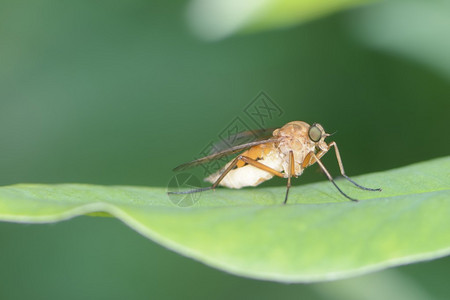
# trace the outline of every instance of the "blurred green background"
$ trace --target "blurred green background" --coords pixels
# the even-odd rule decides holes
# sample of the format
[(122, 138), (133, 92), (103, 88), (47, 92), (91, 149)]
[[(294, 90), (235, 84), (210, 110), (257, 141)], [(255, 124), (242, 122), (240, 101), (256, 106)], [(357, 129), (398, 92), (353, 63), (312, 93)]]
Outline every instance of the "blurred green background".
[[(332, 138), (338, 143), (348, 175), (355, 175), (389, 169), (449, 154), (450, 75), (445, 72), (450, 64), (450, 58), (428, 49), (441, 46), (428, 43), (448, 39), (448, 30), (417, 33), (406, 46), (395, 38), (396, 23), (381, 22), (390, 15), (386, 12), (404, 11), (418, 28), (422, 19), (409, 17), (422, 11), (397, 9), (399, 4), (376, 4), (330, 15), (295, 27), (235, 36), (215, 42), (205, 42), (195, 36), (186, 26), (186, 1), (57, 1), (47, 0), (25, 1), (1, 0), (0, 8), (0, 185), (28, 182), (45, 183), (73, 182), (114, 185), (166, 186), (176, 165), (194, 158), (212, 140), (263, 90), (284, 110), (283, 116), (270, 120), (268, 127), (276, 127), (293, 120), (321, 123), (328, 132), (338, 131)], [(47, 225), (25, 225), (0, 223), (0, 299), (156, 299), (177, 297), (223, 299), (257, 297), (261, 299), (283, 298), (324, 299), (379, 299), (383, 296), (393, 299), (447, 299), (449, 292), (450, 258), (401, 267), (356, 278), (329, 283), (288, 285), (250, 280), (229, 275), (173, 253), (143, 238), (114, 219), (82, 217), (62, 223)], [(325, 179), (315, 169), (306, 172), (294, 185)], [(323, 160), (335, 175), (338, 171), (334, 156), (330, 155)], [(391, 40), (380, 40), (380, 25)], [(285, 185), (284, 181), (275, 179), (265, 185)], [(427, 36), (427, 49), (420, 40), (421, 36)], [(428, 62), (440, 57), (438, 65)], [(436, 23), (439, 28), (449, 24)]]

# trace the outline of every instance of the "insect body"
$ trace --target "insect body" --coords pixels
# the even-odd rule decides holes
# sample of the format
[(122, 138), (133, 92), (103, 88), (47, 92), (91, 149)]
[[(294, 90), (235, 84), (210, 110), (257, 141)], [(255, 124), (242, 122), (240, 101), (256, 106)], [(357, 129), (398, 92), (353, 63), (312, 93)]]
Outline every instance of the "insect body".
[(235, 153), (245, 151), (226, 164), (222, 169), (204, 179), (214, 184), (210, 187), (192, 190), (185, 192), (175, 192), (179, 193), (191, 193), (214, 189), (219, 185), (231, 188), (239, 188), (247, 186), (256, 186), (274, 176), (287, 178), (287, 188), (284, 203), (287, 202), (292, 177), (297, 177), (301, 175), (304, 169), (313, 164), (317, 163), (329, 179), (342, 195), (353, 201), (357, 201), (346, 194), (338, 187), (320, 159), (324, 155), (334, 146), (335, 152), (342, 176), (359, 188), (371, 191), (381, 191), (381, 189), (373, 189), (364, 187), (356, 183), (346, 175), (337, 146), (335, 142), (326, 143), (325, 138), (329, 136), (320, 124), (315, 123), (311, 126), (303, 121), (293, 121), (273, 131), (271, 138), (241, 145), (215, 153), (203, 158), (178, 166), (173, 170), (180, 170), (194, 166)]

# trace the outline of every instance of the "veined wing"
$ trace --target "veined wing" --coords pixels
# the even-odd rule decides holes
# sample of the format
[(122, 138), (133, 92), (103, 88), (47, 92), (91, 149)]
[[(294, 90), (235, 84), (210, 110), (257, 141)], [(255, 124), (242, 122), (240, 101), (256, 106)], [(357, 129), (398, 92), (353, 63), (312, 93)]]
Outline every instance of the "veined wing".
[(245, 131), (233, 134), (224, 139), (213, 144), (210, 151), (210, 154), (215, 154), (228, 149), (232, 147), (241, 145), (262, 140), (267, 139), (271, 137), (273, 132), (276, 128), (266, 128), (264, 129), (258, 129)]
[(261, 140), (243, 144), (226, 149), (198, 159), (193, 161), (182, 164), (174, 168), (173, 171), (178, 171), (183, 170), (197, 166), (223, 157), (243, 151), (251, 147), (258, 145), (270, 143), (278, 141), (280, 139), (271, 138), (272, 139)]

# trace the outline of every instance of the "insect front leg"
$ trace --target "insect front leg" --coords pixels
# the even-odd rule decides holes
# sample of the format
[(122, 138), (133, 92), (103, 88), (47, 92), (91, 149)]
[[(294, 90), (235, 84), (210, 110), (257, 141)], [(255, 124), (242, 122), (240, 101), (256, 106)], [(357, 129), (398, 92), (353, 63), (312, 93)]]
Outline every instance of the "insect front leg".
[(333, 184), (340, 193), (345, 197), (352, 201), (358, 202), (358, 200), (350, 197), (342, 191), (334, 181), (334, 180), (319, 158), (314, 152), (310, 152), (308, 155), (309, 157), (310, 155), (313, 160), (314, 158), (314, 162), (317, 162), (322, 170), (326, 175), (327, 177)]
[[(316, 161), (314, 157), (313, 156), (314, 152), (311, 152), (307, 154), (303, 162), (302, 163), (302, 169), (304, 169), (309, 166), (313, 165)], [(329, 148), (325, 150), (320, 150), (319, 152), (315, 154), (315, 157), (319, 159), (328, 152), (330, 148)]]
[[(330, 143), (329, 142), (327, 151), (332, 147), (334, 146), (336, 156), (339, 166), (341, 175), (346, 179), (357, 187), (364, 190), (371, 191), (382, 191), (382, 189), (380, 188), (368, 188), (360, 185), (354, 181), (349, 177), (345, 174), (344, 166), (343, 165), (339, 151), (337, 146), (335, 142), (334, 141)], [(320, 153), (321, 152), (317, 153), (320, 154)]]

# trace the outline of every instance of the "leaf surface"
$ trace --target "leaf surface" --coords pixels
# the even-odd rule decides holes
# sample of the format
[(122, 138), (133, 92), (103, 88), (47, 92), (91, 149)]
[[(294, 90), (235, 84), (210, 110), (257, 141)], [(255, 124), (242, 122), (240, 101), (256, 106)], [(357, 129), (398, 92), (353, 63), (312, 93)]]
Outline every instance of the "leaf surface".
[(191, 207), (182, 207), (175, 205), (176, 201), (168, 196), (165, 188), (132, 187), (128, 186), (101, 186), (78, 184), (45, 185), (41, 184), (19, 184), (0, 188), (0, 220), (14, 222), (37, 223), (60, 221), (81, 215), (101, 212), (116, 217), (146, 237), (172, 250), (233, 274), (260, 279), (287, 282), (309, 282), (330, 280), (348, 277), (393, 266), (441, 257), (450, 254), (450, 158), (446, 157), (393, 170), (355, 177), (356, 181), (363, 185), (383, 188), (383, 192), (370, 192), (358, 190), (344, 180), (336, 181), (348, 194), (361, 200), (357, 203), (348, 201), (339, 194), (329, 182), (315, 183), (292, 188), (288, 205), (281, 205), (286, 187), (260, 188), (250, 188), (239, 190), (221, 189), (202, 193)]

